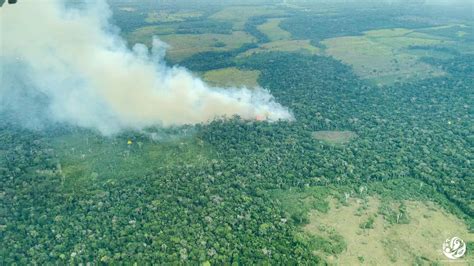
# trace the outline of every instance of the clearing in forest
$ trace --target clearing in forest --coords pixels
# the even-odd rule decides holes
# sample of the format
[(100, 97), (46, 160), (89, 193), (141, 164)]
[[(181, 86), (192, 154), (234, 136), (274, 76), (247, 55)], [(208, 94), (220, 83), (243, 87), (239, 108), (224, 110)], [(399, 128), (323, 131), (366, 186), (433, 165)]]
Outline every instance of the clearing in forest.
[(241, 70), (235, 67), (226, 68), (213, 70), (205, 72), (202, 78), (211, 85), (221, 87), (243, 87), (252, 88), (260, 86), (257, 81), (261, 72), (257, 70)]
[(166, 35), (161, 37), (161, 40), (170, 45), (167, 55), (170, 59), (179, 61), (190, 56), (197, 53), (209, 51), (226, 51), (236, 49), (247, 43), (251, 43), (255, 41), (254, 37), (245, 32), (237, 31), (230, 34), (186, 34)]
[(234, 32), (231, 34), (213, 34), (209, 33), (203, 34), (169, 34), (176, 29), (171, 26), (162, 27), (160, 26), (154, 26), (150, 27), (145, 27), (136, 30), (127, 37), (130, 44), (137, 43), (143, 43), (151, 48), (152, 38), (153, 35), (158, 35), (159, 38), (170, 46), (167, 52), (167, 58), (175, 62), (178, 62), (197, 53), (212, 51), (218, 52), (236, 49), (247, 43), (253, 43), (256, 39), (246, 32), (238, 31)]
[[(403, 201), (405, 220), (402, 215), (398, 222), (389, 222), (386, 216), (388, 208), (392, 208), (393, 213), (400, 215), (398, 211), (400, 204), (387, 204), (376, 198), (370, 197), (365, 199), (349, 199), (348, 204), (343, 205), (335, 200), (330, 201), (330, 210), (326, 213), (312, 211), (310, 215), (310, 223), (303, 227), (304, 232), (314, 236), (324, 236), (329, 232), (336, 232), (343, 237), (347, 245), (347, 249), (337, 256), (316, 252), (330, 263), (340, 265), (357, 265), (361, 264), (374, 265), (406, 265), (439, 263), (447, 260), (442, 252), (442, 245), (445, 240), (454, 236), (458, 236), (466, 242), (474, 240), (474, 234), (470, 233), (464, 222), (455, 216), (447, 213), (440, 207), (431, 202), (411, 201)], [(473, 258), (471, 256), (462, 258), (466, 262)]]
[(474, 36), (473, 27), (472, 25), (460, 24), (451, 24), (447, 25), (425, 28), (415, 30), (419, 32), (446, 38), (452, 39), (456, 39), (459, 41), (473, 41)]
[(280, 41), (276, 41), (262, 44), (257, 48), (251, 49), (244, 52), (237, 56), (241, 58), (264, 52), (272, 52), (276, 51), (287, 52), (299, 52), (307, 54), (311, 54), (311, 55), (320, 53), (320, 49), (311, 45), (309, 40), (284, 40)]
[(177, 24), (167, 24), (169, 25), (147, 26), (138, 28), (126, 36), (127, 41), (132, 45), (136, 43), (141, 43), (146, 44), (149, 48), (151, 45), (152, 37), (156, 35), (157, 36), (161, 35), (174, 34), (177, 29)]
[(430, 65), (420, 61), (420, 57), (407, 51), (410, 46), (418, 45), (423, 46), (432, 46), (436, 45), (447, 44), (451, 42), (445, 38), (418, 32), (412, 30), (396, 28), (392, 29), (375, 30), (366, 32), (361, 36), (349, 36), (325, 39), (322, 43), (326, 48), (325, 53), (352, 66), (355, 72), (362, 78), (371, 80), (380, 85), (389, 84), (398, 81), (439, 76), (444, 74), (444, 72)]
[(203, 12), (197, 11), (188, 11), (184, 10), (176, 12), (173, 12), (165, 10), (160, 10), (162, 11), (153, 11), (149, 13), (148, 14), (146, 19), (144, 20), (148, 23), (167, 22), (181, 22), (190, 19), (201, 17), (203, 14)]
[(243, 30), (246, 22), (249, 18), (258, 16), (269, 15), (279, 16), (286, 14), (283, 10), (270, 6), (254, 6), (251, 5), (247, 6), (234, 6), (225, 8), (216, 13), (208, 18), (212, 19), (232, 22), (234, 26), (232, 27), (236, 30)]
[(357, 136), (354, 132), (350, 131), (317, 131), (312, 134), (315, 139), (323, 141), (332, 144), (343, 144), (347, 143), (353, 139), (357, 137)]
[(280, 22), (285, 19), (281, 18), (272, 18), (270, 19), (269, 19), (264, 23), (258, 26), (257, 27), (258, 30), (266, 35), (272, 41), (287, 40), (291, 39), (291, 34), (288, 32), (280, 28)]

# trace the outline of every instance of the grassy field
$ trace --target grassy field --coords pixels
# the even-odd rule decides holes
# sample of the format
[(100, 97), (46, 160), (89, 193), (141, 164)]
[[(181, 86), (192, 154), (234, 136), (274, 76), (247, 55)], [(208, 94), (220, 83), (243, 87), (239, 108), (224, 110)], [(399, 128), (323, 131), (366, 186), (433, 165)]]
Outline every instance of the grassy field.
[(152, 37), (155, 36), (171, 34), (175, 33), (177, 26), (176, 24), (171, 25), (167, 25), (151, 26), (147, 26), (139, 28), (126, 36), (127, 41), (131, 44), (140, 43), (146, 44), (149, 48), (151, 45)]
[(236, 68), (232, 67), (231, 68), (227, 68), (208, 71), (203, 74), (203, 79), (211, 85), (221, 87), (242, 87), (253, 88), (259, 86), (257, 80), (260, 74), (260, 72), (256, 70), (240, 70)]
[(418, 58), (427, 57), (431, 57), (440, 59), (444, 60), (448, 59), (453, 58), (453, 54), (448, 52), (438, 51), (426, 49), (410, 49), (408, 48), (403, 51), (406, 53), (412, 55)]
[[(405, 215), (409, 215), (409, 223), (389, 223), (380, 210), (382, 204), (379, 199), (371, 197), (364, 200), (360, 199), (349, 199), (348, 204), (344, 205), (334, 200), (329, 202), (330, 208), (328, 212), (312, 211), (310, 218), (310, 223), (305, 226), (303, 230), (310, 235), (323, 236), (334, 230), (344, 238), (347, 244), (347, 250), (336, 256), (321, 253), (317, 253), (326, 258), (329, 263), (341, 265), (358, 265), (362, 264), (375, 265), (412, 265), (422, 263), (426, 264), (447, 261), (442, 252), (441, 246), (446, 239), (457, 235), (465, 241), (474, 241), (474, 235), (469, 232), (464, 222), (456, 217), (443, 211), (440, 207), (428, 202), (412, 201), (405, 201), (406, 211)], [(365, 226), (367, 221), (371, 221), (370, 226)], [(395, 203), (390, 205), (394, 207)]]
[(260, 16), (267, 15), (283, 15), (286, 13), (282, 10), (271, 6), (254, 6), (248, 5), (250, 6), (235, 6), (227, 7), (212, 15), (208, 18), (212, 19), (232, 22), (234, 26), (233, 26), (235, 30), (242, 30), (245, 24), (250, 17)]
[(167, 25), (165, 26), (151, 26), (141, 28), (131, 33), (127, 38), (129, 43), (143, 43), (150, 47), (151, 47), (152, 37), (154, 35), (158, 36), (163, 41), (170, 45), (170, 47), (167, 53), (167, 57), (173, 61), (179, 61), (184, 59), (197, 53), (209, 51), (226, 51), (235, 49), (240, 47), (246, 43), (251, 43), (255, 41), (255, 38), (245, 32), (237, 31), (230, 34), (172, 34), (176, 26), (172, 25)]
[(439, 37), (442, 37), (452, 39), (458, 39), (462, 41), (469, 39), (472, 41), (474, 33), (473, 32), (473, 28), (471, 25), (459, 24), (449, 24), (451, 25), (446, 25), (440, 26), (421, 29), (418, 29), (417, 32), (425, 33)]
[[(244, 32), (238, 31), (229, 34), (192, 34), (166, 35), (161, 37), (162, 41), (166, 42), (171, 46), (168, 52), (169, 58), (173, 60), (178, 61), (197, 53), (208, 51), (226, 51), (236, 49), (247, 43), (251, 43), (255, 41), (254, 37)], [(220, 43), (225, 45), (221, 47)]]
[(201, 17), (204, 13), (197, 11), (187, 11), (183, 10), (183, 11), (176, 12), (164, 11), (156, 11), (150, 12), (145, 20), (147, 23), (168, 22), (179, 22), (184, 21), (188, 19)]
[(334, 144), (338, 145), (347, 143), (351, 141), (353, 139), (357, 137), (357, 136), (354, 132), (348, 131), (318, 131), (313, 133), (314, 138), (330, 144)]
[(245, 57), (250, 56), (254, 54), (265, 52), (279, 51), (286, 52), (299, 52), (309, 54), (320, 54), (320, 49), (311, 45), (309, 40), (285, 40), (283, 41), (276, 41), (260, 45), (258, 48), (251, 49), (240, 54), (238, 57)]
[(352, 66), (357, 74), (362, 78), (371, 80), (378, 84), (389, 84), (399, 80), (416, 79), (444, 75), (442, 71), (422, 62), (419, 61), (420, 57), (415, 53), (406, 52), (406, 48), (415, 45), (434, 45), (445, 44), (451, 41), (444, 38), (416, 32), (405, 29), (386, 29), (365, 32), (364, 36), (350, 36), (326, 39), (322, 43), (326, 46), (325, 53)]
[(447, 25), (443, 26), (433, 27), (413, 30), (398, 28), (367, 31), (363, 36), (349, 36), (324, 40), (323, 44), (327, 46), (326, 53), (348, 64), (352, 65), (356, 73), (363, 78), (369, 79), (379, 84), (389, 84), (399, 80), (423, 78), (442, 75), (445, 73), (419, 61), (421, 57), (425, 57), (450, 58), (452, 54), (440, 51), (430, 50), (412, 50), (407, 48), (414, 46), (432, 46), (451, 47), (463, 53), (471, 53), (474, 49), (467, 43), (458, 43), (465, 37), (459, 37), (459, 33), (464, 36), (459, 30), (468, 28), (468, 26), (462, 25)]
[(273, 19), (269, 19), (264, 23), (258, 26), (257, 25), (257, 29), (263, 33), (268, 36), (268, 38), (272, 41), (287, 40), (291, 39), (291, 34), (288, 32), (284, 30), (279, 27), (280, 23), (280, 22), (285, 19), (279, 18), (271, 18)]

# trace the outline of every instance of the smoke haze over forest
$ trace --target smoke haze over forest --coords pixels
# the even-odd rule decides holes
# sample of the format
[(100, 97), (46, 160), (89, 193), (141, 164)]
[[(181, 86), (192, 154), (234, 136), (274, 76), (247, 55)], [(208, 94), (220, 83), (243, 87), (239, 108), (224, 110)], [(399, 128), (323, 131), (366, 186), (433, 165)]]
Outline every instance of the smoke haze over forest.
[[(111, 12), (104, 1), (89, 1), (85, 8), (78, 9), (64, 8), (64, 1), (21, 1), (16, 5), (6, 5), (0, 10), (2, 25), (2, 37), (1, 66), (3, 70), (0, 105), (4, 110), (12, 111), (29, 125), (38, 125), (47, 120), (66, 122), (76, 125), (95, 128), (106, 134), (113, 133), (125, 128), (140, 128), (153, 125), (167, 126), (207, 122), (215, 118), (238, 115), (245, 119), (253, 119), (257, 116), (263, 116), (272, 121), (291, 118), (289, 111), (274, 101), (272, 96), (265, 89), (229, 88), (217, 88), (211, 87), (185, 69), (165, 65), (163, 58), (167, 45), (158, 39), (153, 39), (153, 50), (149, 52), (146, 46), (137, 43), (131, 51), (118, 34), (118, 29), (108, 22)], [(16, 25), (9, 28), (5, 25)]]

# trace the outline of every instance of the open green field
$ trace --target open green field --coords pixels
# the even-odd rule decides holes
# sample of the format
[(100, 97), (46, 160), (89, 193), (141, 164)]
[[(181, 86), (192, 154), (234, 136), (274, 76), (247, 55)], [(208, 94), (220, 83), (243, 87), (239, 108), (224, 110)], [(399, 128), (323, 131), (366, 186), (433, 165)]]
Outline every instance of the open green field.
[(268, 38), (272, 41), (287, 40), (291, 39), (291, 34), (288, 32), (280, 28), (279, 25), (282, 20), (285, 20), (282, 18), (271, 18), (273, 19), (269, 19), (264, 23), (258, 26), (257, 25), (257, 29), (263, 33), (268, 36)]
[(320, 49), (311, 45), (309, 40), (283, 40), (281, 41), (277, 41), (261, 44), (258, 48), (250, 49), (238, 55), (238, 57), (245, 57), (260, 53), (277, 51), (284, 52), (300, 52), (306, 54), (320, 54)]
[[(330, 232), (336, 232), (343, 237), (347, 245), (347, 249), (338, 255), (324, 254), (324, 252), (317, 252), (317, 254), (325, 257), (329, 263), (340, 265), (405, 265), (438, 263), (446, 261), (441, 248), (444, 241), (454, 236), (459, 236), (465, 241), (474, 241), (474, 234), (470, 233), (465, 223), (458, 218), (446, 212), (438, 206), (430, 202), (410, 201), (383, 203), (378, 198), (370, 197), (365, 199), (348, 199), (348, 203), (342, 204), (335, 200), (330, 201), (328, 212), (312, 211), (310, 217), (310, 223), (304, 226), (304, 231), (311, 235), (325, 237)], [(399, 217), (398, 222), (390, 223), (387, 219), (387, 208)], [(403, 215), (408, 216), (406, 220), (402, 221)], [(404, 209), (400, 212), (401, 203)], [(469, 261), (469, 257), (462, 260)]]
[(273, 15), (277, 16), (286, 14), (285, 12), (272, 6), (254, 6), (250, 5), (248, 6), (235, 6), (227, 7), (212, 15), (208, 18), (212, 19), (233, 22), (235, 30), (242, 30), (245, 24), (249, 18), (258, 16), (269, 15)]
[(199, 11), (189, 11), (183, 10), (181, 11), (176, 12), (164, 11), (155, 11), (149, 12), (147, 18), (144, 20), (149, 23), (166, 22), (180, 22), (189, 19), (201, 17), (203, 13)]
[(139, 43), (143, 43), (149, 47), (151, 46), (152, 38), (154, 36), (164, 35), (171, 34), (175, 33), (177, 26), (176, 24), (166, 24), (168, 25), (151, 26), (147, 26), (139, 28), (132, 32), (126, 36), (127, 41), (131, 44)]
[(439, 76), (444, 74), (442, 71), (420, 61), (420, 57), (415, 53), (406, 52), (406, 48), (415, 45), (421, 45), (428, 46), (433, 45), (446, 44), (451, 42), (443, 38), (416, 32), (412, 30), (402, 29), (386, 29), (365, 32), (364, 36), (349, 36), (326, 39), (322, 43), (327, 47), (325, 51), (328, 54), (352, 66), (357, 75), (365, 79), (371, 80), (378, 84), (389, 84), (399, 80), (407, 80)]
[(202, 34), (171, 34), (175, 28), (168, 25), (164, 27), (158, 26), (151, 26), (138, 29), (129, 35), (128, 39), (129, 43), (143, 43), (151, 48), (151, 44), (153, 35), (157, 35), (160, 39), (171, 46), (167, 52), (167, 57), (173, 61), (179, 61), (184, 59), (197, 53), (211, 51), (228, 51), (238, 48), (247, 43), (251, 43), (255, 41), (254, 37), (245, 32), (239, 31), (232, 32), (232, 34), (214, 34), (210, 33)]
[(348, 131), (317, 131), (312, 133), (314, 138), (330, 144), (344, 144), (349, 142), (353, 139), (357, 137), (357, 136), (354, 132)]
[(426, 57), (428, 58), (430, 57), (445, 60), (452, 58), (453, 58), (453, 54), (449, 52), (430, 49), (412, 49), (408, 48), (404, 50), (404, 51), (409, 54), (417, 57), (418, 58)]
[(203, 74), (203, 79), (211, 85), (221, 87), (242, 87), (253, 88), (259, 86), (257, 80), (261, 72), (257, 70), (241, 70), (232, 66), (231, 68), (227, 68), (208, 71)]
[(169, 35), (161, 36), (161, 40), (170, 45), (170, 48), (167, 54), (168, 57), (173, 60), (181, 60), (197, 53), (209, 51), (226, 51), (236, 49), (247, 43), (251, 43), (255, 41), (254, 37), (245, 32), (237, 31), (230, 34), (191, 34)]
[(400, 28), (374, 30), (365, 32), (363, 36), (349, 36), (327, 39), (322, 42), (327, 48), (324, 52), (352, 66), (357, 74), (363, 78), (368, 79), (380, 84), (389, 84), (399, 80), (414, 79), (439, 76), (445, 74), (440, 70), (419, 61), (423, 57), (434, 57), (444, 59), (451, 58), (452, 54), (437, 50), (413, 50), (408, 48), (414, 46), (436, 47), (434, 46), (447, 47), (452, 47), (457, 50), (464, 53), (470, 53), (473, 49), (471, 44), (461, 42), (466, 35), (460, 29), (470, 30), (467, 25), (447, 25), (413, 30)]
[(446, 38), (453, 39), (457, 39), (463, 41), (470, 40), (472, 41), (474, 36), (473, 29), (472, 25), (458, 24), (449, 24), (451, 25), (446, 25), (421, 29), (416, 30), (419, 32)]

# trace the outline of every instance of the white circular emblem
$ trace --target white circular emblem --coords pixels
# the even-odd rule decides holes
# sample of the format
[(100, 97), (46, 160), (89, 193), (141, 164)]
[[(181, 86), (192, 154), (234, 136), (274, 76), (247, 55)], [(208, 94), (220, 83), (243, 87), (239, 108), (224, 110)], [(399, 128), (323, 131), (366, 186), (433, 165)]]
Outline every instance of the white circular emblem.
[(443, 251), (444, 255), (450, 259), (457, 259), (461, 257), (465, 254), (466, 250), (466, 245), (463, 240), (457, 237), (452, 237), (454, 238), (448, 239), (443, 243)]

